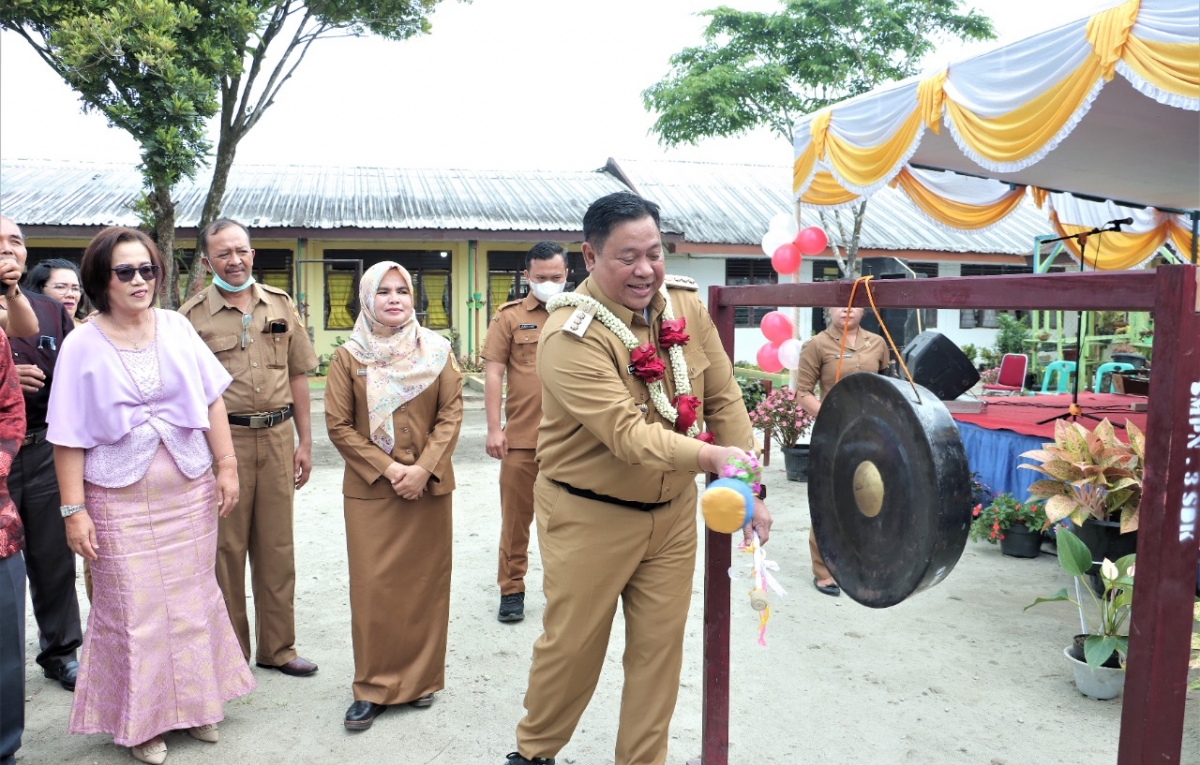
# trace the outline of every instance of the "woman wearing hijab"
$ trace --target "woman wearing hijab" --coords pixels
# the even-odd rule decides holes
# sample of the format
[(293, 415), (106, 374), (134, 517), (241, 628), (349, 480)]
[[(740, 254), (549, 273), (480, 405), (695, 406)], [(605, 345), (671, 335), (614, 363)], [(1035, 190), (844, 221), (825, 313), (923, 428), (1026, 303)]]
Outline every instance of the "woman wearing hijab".
[(109, 733), (139, 761), (156, 765), (167, 758), (166, 731), (185, 730), (194, 738), (216, 744), (225, 702), (248, 693), (256, 686), (233, 631), (215, 573), (218, 515), (226, 516), (236, 504), (239, 490), (229, 427), (222, 394), (232, 379), (181, 314), (153, 307), (162, 288), (163, 265), (153, 242), (142, 232), (126, 228), (108, 228), (96, 236), (82, 255), (83, 289), (99, 314), (65, 337), (49, 399), (47, 440), (52, 442), (67, 541), (73, 551), (91, 562), (94, 594), (83, 645), (68, 731), (77, 734)]
[(352, 687), (354, 700), (343, 722), (349, 730), (366, 730), (389, 705), (428, 707), (444, 684), (450, 593), (452, 529), (451, 502), (455, 486), (451, 457), (460, 431), (462, 380), (448, 340), (416, 323), (411, 276), (401, 265), (386, 260), (368, 269), (360, 281), (360, 313), (349, 341), (335, 351), (328, 373), (325, 397), (326, 420), (329, 437), (346, 461), (343, 487), (349, 567), (355, 677)]

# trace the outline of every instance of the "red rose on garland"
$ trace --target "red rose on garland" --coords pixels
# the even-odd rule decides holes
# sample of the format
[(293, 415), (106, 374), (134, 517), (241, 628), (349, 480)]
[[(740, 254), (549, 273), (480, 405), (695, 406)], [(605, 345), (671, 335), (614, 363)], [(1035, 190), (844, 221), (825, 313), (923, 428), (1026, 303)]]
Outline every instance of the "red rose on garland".
[(678, 345), (682, 346), (687, 344), (691, 336), (684, 333), (686, 326), (686, 317), (674, 320), (665, 320), (661, 322), (661, 327), (659, 337), (659, 342), (662, 348), (669, 348)]
[(654, 347), (649, 344), (644, 344), (631, 351), (631, 360), (634, 374), (647, 383), (652, 383), (662, 380), (665, 375), (665, 366), (662, 360), (657, 357)]
[(679, 413), (675, 425), (676, 429), (682, 433), (686, 433), (697, 420), (697, 411), (701, 405), (700, 399), (692, 395), (677, 395), (672, 403)]
[(698, 434), (695, 438), (703, 442), (704, 443), (712, 445), (715, 444), (715, 436), (710, 432), (706, 431)]

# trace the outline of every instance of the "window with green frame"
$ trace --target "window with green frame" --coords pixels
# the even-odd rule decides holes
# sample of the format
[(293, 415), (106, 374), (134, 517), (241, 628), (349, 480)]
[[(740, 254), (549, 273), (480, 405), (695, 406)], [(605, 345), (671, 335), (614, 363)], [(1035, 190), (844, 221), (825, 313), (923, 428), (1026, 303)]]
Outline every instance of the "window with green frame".
[(327, 263), (325, 269), (325, 329), (352, 329), (358, 310), (358, 262), (363, 271), (380, 262), (387, 260), (395, 261), (406, 268), (413, 278), (414, 308), (421, 325), (431, 329), (449, 329), (452, 324), (452, 275), (447, 251), (377, 250), (340, 250), (328, 249), (324, 251), (324, 258), (343, 262)]

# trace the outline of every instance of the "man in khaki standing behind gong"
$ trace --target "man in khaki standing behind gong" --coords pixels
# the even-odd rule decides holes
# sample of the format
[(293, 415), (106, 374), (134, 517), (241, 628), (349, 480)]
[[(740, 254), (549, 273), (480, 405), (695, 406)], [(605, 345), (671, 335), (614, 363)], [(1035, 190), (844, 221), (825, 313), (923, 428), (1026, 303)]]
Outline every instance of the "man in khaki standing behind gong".
[[(487, 421), (486, 451), (491, 457), (501, 460), (500, 493), (502, 519), (497, 580), (501, 596), (497, 619), (502, 622), (515, 622), (524, 619), (525, 574), (528, 568), (528, 548), (533, 517), (533, 487), (538, 471), (535, 454), (539, 424), (542, 418), (541, 387), (536, 368), (536, 352), (541, 330), (549, 316), (544, 303), (564, 290), (567, 274), (566, 256), (561, 246), (549, 241), (537, 243), (527, 254), (524, 276), (529, 285), (529, 293), (524, 298), (508, 302), (499, 308), (491, 323), (481, 356), (485, 359), (485, 406)], [(500, 412), (503, 397), (506, 419), (502, 428)], [(502, 394), (507, 375), (507, 396)]]
[(239, 504), (219, 523), (216, 573), (235, 632), (248, 662), (251, 656), (245, 589), (245, 567), (249, 556), (256, 615), (256, 665), (301, 677), (317, 672), (317, 665), (299, 656), (295, 648), (294, 595), (293, 494), (307, 482), (311, 467), (310, 407), (307, 374), (319, 364), (305, 328), (288, 294), (274, 287), (255, 283), (252, 272), (254, 254), (247, 229), (235, 221), (221, 218), (204, 229), (200, 242), (205, 265), (213, 273), (213, 283), (179, 308), (234, 379), (223, 397), (229, 416), (240, 485)]

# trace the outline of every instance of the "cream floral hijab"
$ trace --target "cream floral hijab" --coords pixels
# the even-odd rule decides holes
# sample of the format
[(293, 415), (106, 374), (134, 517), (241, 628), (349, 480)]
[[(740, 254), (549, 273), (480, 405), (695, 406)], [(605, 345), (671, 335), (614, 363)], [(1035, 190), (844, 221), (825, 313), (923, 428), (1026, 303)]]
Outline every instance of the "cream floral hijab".
[(399, 327), (387, 327), (374, 316), (374, 298), (382, 280), (389, 270), (396, 269), (413, 294), (412, 280), (408, 271), (396, 262), (384, 261), (369, 268), (360, 279), (359, 296), (361, 309), (351, 336), (345, 345), (350, 354), (367, 368), (366, 387), (371, 441), (390, 455), (394, 446), (393, 411), (414, 398), (436, 381), (448, 361), (451, 351), (450, 342), (436, 333), (419, 326), (415, 317), (417, 296), (413, 293), (414, 311), (407, 322)]

